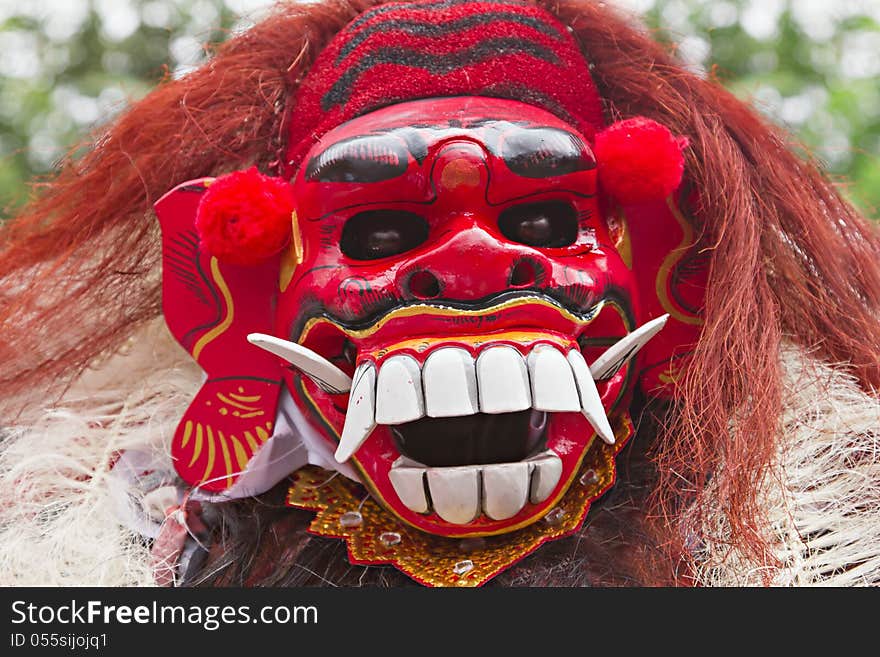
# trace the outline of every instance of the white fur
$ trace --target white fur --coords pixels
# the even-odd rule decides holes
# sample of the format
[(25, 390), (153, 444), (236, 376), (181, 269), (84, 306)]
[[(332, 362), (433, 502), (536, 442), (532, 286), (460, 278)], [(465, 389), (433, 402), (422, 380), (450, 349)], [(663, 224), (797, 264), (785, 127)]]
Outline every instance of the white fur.
[(764, 570), (748, 563), (741, 554), (729, 549), (724, 541), (728, 529), (720, 512), (712, 513), (703, 532), (702, 566), (697, 575), (702, 585), (727, 586), (758, 586), (769, 576), (771, 584), (779, 586), (851, 586), (880, 584), (880, 400), (864, 393), (852, 379), (841, 371), (788, 348), (782, 358), (787, 393), (783, 418), (784, 436), (775, 469), (767, 479), (761, 499), (768, 512), (777, 557), (783, 564), (781, 571)]
[(0, 453), (0, 585), (96, 585), (105, 586), (150, 585), (153, 581), (148, 562), (149, 551), (140, 537), (120, 525), (108, 476), (114, 453), (131, 447), (155, 452), (170, 465), (169, 443), (181, 414), (197, 388), (202, 373), (168, 334), (160, 319), (144, 328), (102, 367), (88, 371), (58, 404), (33, 418), (18, 421), (28, 426), (7, 427)]
[[(148, 564), (149, 553), (140, 537), (120, 524), (108, 476), (113, 453), (125, 449), (145, 450), (170, 463), (168, 446), (177, 423), (201, 381), (201, 371), (169, 336), (161, 319), (150, 323), (111, 360), (86, 374), (55, 406), (6, 430), (0, 453), (0, 585), (149, 585), (154, 582)], [(855, 585), (880, 583), (880, 404), (839, 371), (789, 349), (782, 359), (789, 392), (784, 415), (785, 437), (777, 468), (767, 482), (765, 497), (784, 570), (772, 574), (773, 585)], [(765, 574), (724, 545), (725, 526), (721, 514), (715, 514), (700, 535), (702, 565), (697, 575), (703, 585), (762, 585)]]

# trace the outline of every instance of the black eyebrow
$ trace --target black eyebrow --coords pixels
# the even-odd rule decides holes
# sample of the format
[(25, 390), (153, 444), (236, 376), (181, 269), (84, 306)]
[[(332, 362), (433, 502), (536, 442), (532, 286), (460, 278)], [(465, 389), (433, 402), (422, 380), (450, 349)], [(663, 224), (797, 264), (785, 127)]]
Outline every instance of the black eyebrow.
[(405, 173), (410, 156), (421, 164), (427, 156), (428, 150), (424, 132), (442, 133), (468, 129), (481, 129), (481, 136), (490, 153), (504, 160), (510, 170), (521, 176), (531, 178), (546, 178), (596, 168), (596, 163), (589, 148), (577, 134), (560, 128), (536, 125), (526, 121), (514, 121), (488, 117), (467, 121), (427, 122), (393, 127), (342, 140), (327, 147), (308, 162), (305, 175), (306, 180), (313, 182), (378, 182), (391, 179)]
[(591, 151), (581, 137), (574, 133), (558, 128), (536, 127), (511, 130), (500, 134), (497, 155), (502, 158), (510, 170), (518, 175), (529, 178), (546, 178), (595, 169), (596, 161)]
[(391, 179), (401, 175), (407, 170), (409, 158), (411, 154), (406, 141), (391, 133), (376, 133), (351, 138), (334, 143), (309, 160), (305, 173), (306, 180), (313, 182), (358, 182), (363, 183), (378, 182)]

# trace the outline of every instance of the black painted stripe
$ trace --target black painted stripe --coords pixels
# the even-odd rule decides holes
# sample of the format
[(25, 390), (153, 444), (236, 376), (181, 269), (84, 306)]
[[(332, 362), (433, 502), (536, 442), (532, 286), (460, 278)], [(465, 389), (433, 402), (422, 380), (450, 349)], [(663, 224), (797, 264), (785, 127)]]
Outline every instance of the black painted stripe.
[(523, 54), (557, 65), (561, 63), (555, 52), (537, 42), (521, 38), (500, 38), (487, 40), (466, 49), (443, 55), (419, 51), (409, 48), (385, 47), (368, 53), (354, 66), (345, 71), (321, 100), (322, 109), (327, 112), (335, 106), (346, 104), (349, 99), (354, 85), (360, 76), (374, 66), (391, 63), (403, 66), (422, 69), (434, 74), (447, 74), (458, 69), (479, 63), (489, 58)]
[(521, 298), (545, 302), (574, 315), (581, 321), (589, 321), (595, 318), (602, 308), (599, 302), (603, 301), (616, 303), (624, 313), (629, 321), (628, 330), (632, 330), (634, 322), (629, 298), (616, 294), (612, 286), (608, 286), (604, 292), (596, 295), (596, 305), (583, 309), (572, 307), (560, 299), (564, 296), (564, 288), (545, 288), (541, 290), (511, 290), (498, 292), (473, 300), (465, 300), (446, 298), (432, 299), (428, 302), (421, 300), (408, 301), (404, 300), (390, 299), (384, 307), (365, 316), (354, 319), (347, 319), (332, 312), (322, 305), (309, 312), (304, 312), (291, 329), (291, 340), (295, 342), (301, 338), (305, 326), (312, 318), (321, 317), (329, 320), (346, 330), (355, 331), (369, 328), (379, 322), (383, 317), (396, 310), (414, 306), (441, 306), (448, 309), (468, 311), (486, 310), (498, 305)]
[[(404, 13), (416, 11), (449, 9), (458, 5), (465, 4), (473, 0), (439, 0), (435, 2), (417, 2), (404, 6), (394, 3), (374, 8), (365, 12), (359, 17), (350, 23), (347, 29), (349, 32), (356, 29), (361, 25), (370, 20), (378, 16), (393, 12), (399, 12)], [(520, 0), (495, 0), (484, 3), (488, 5), (500, 5), (498, 6), (510, 5), (523, 7), (528, 6)]]
[(409, 35), (420, 37), (442, 37), (488, 23), (499, 22), (514, 23), (536, 30), (557, 40), (562, 40), (563, 36), (550, 24), (534, 16), (527, 16), (507, 11), (500, 11), (468, 16), (446, 23), (440, 24), (415, 20), (390, 20), (368, 26), (361, 31), (343, 47), (336, 60), (337, 65), (364, 42), (376, 34), (391, 32), (404, 32)]

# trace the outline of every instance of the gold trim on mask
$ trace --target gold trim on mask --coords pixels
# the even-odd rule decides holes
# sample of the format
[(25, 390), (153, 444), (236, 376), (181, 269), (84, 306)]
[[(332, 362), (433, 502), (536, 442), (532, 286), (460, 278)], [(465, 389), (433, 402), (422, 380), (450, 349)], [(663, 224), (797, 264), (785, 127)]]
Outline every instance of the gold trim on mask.
[(223, 277), (216, 257), (212, 257), (210, 261), (210, 267), (212, 278), (217, 287), (220, 291), (226, 305), (226, 314), (220, 323), (199, 339), (196, 343), (193, 349), (192, 354), (193, 359), (197, 361), (204, 347), (225, 332), (233, 322), (234, 314), (234, 302), (230, 291)]
[(659, 269), (656, 281), (656, 293), (663, 309), (680, 322), (688, 325), (701, 326), (703, 322), (702, 318), (685, 314), (673, 304), (668, 295), (667, 288), (667, 283), (673, 268), (687, 254), (687, 249), (694, 244), (694, 232), (676, 204), (671, 195), (666, 202), (672, 214), (682, 229), (683, 235), (682, 242), (667, 255)]
[[(490, 315), (497, 312), (524, 305), (540, 305), (550, 308), (580, 327), (588, 325), (601, 313), (606, 303), (618, 306), (614, 302), (600, 301), (596, 306), (590, 317), (586, 319), (579, 317), (559, 306), (537, 297), (523, 297), (507, 301), (491, 307), (473, 310), (452, 308), (426, 304), (421, 304), (395, 309), (379, 319), (376, 323), (364, 329), (347, 329), (336, 322), (325, 317), (315, 317), (308, 320), (297, 341), (302, 344), (312, 329), (319, 324), (329, 324), (335, 327), (349, 337), (360, 338), (368, 337), (374, 334), (390, 321), (397, 319), (416, 316), (463, 317), (474, 317)], [(449, 338), (454, 340), (454, 335)]]
[(385, 346), (375, 351), (367, 352), (367, 355), (377, 358), (381, 358), (388, 353), (409, 349), (419, 352), (425, 351), (437, 344), (453, 342), (461, 344), (467, 344), (477, 348), (485, 344), (504, 342), (512, 342), (522, 344), (528, 344), (540, 341), (546, 341), (551, 342), (562, 350), (570, 349), (576, 346), (574, 339), (551, 333), (544, 332), (537, 330), (512, 330), (486, 334), (475, 334), (447, 336), (435, 336), (409, 339), (393, 344)]
[(631, 238), (628, 226), (628, 221), (623, 208), (617, 207), (608, 221), (609, 235), (615, 248), (620, 256), (626, 267), (631, 271), (633, 267)]
[(303, 247), (301, 233), (299, 228), (297, 212), (294, 210), (291, 216), (291, 238), (290, 243), (282, 256), (279, 280), (279, 288), (281, 292), (285, 292), (291, 281), (296, 268), (303, 262)]

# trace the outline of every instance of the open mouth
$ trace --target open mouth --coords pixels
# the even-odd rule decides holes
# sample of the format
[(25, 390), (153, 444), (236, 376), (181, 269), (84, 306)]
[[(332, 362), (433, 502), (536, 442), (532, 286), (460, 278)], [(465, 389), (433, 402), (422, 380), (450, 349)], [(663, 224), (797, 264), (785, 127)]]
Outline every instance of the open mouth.
[(398, 515), (415, 524), (436, 529), (437, 521), (452, 526), (509, 524), (540, 513), (574, 471), (593, 434), (610, 444), (615, 440), (606, 412), (622, 385), (621, 368), (664, 324), (663, 316), (618, 339), (588, 366), (577, 340), (578, 333), (525, 329), (498, 331), (477, 336), (463, 334), (400, 340), (400, 335), (359, 345), (357, 366), (351, 377), (320, 355), (302, 345), (267, 336), (253, 335), (251, 341), (287, 359), (330, 395), (349, 392), (335, 457), (341, 464), (356, 454), (358, 464)]
[(436, 512), (443, 519), (454, 524), (466, 524), (482, 513), (494, 520), (503, 520), (514, 516), (528, 503), (543, 502), (557, 485), (562, 470), (560, 458), (547, 448), (548, 412), (532, 410), (496, 415), (478, 414), (461, 418), (423, 419), (392, 429), (402, 455), (392, 466), (389, 476), (397, 494), (408, 508), (418, 513)]
[(421, 363), (412, 355), (391, 353), (380, 365), (365, 360), (355, 372), (343, 431), (336, 454), (337, 460), (345, 461), (363, 445), (377, 425), (389, 425), (401, 457), (394, 462), (388, 476), (398, 497), (407, 509), (422, 514), (434, 512), (449, 524), (468, 524), (482, 512), (491, 520), (505, 520), (519, 513), (527, 503), (542, 503), (557, 486), (562, 470), (559, 456), (547, 444), (552, 414), (581, 412), (605, 441), (615, 441), (595, 383), (578, 348), (565, 352), (536, 335), (530, 343), (515, 346), (493, 342), (473, 352), (458, 346), (442, 346), (429, 352)]
[(397, 446), (402, 456), (429, 467), (446, 467), (493, 464), (520, 461), (534, 455), (546, 446), (547, 412), (531, 410), (493, 415), (482, 413), (469, 416), (450, 418), (424, 418), (394, 427), (392, 431)]

